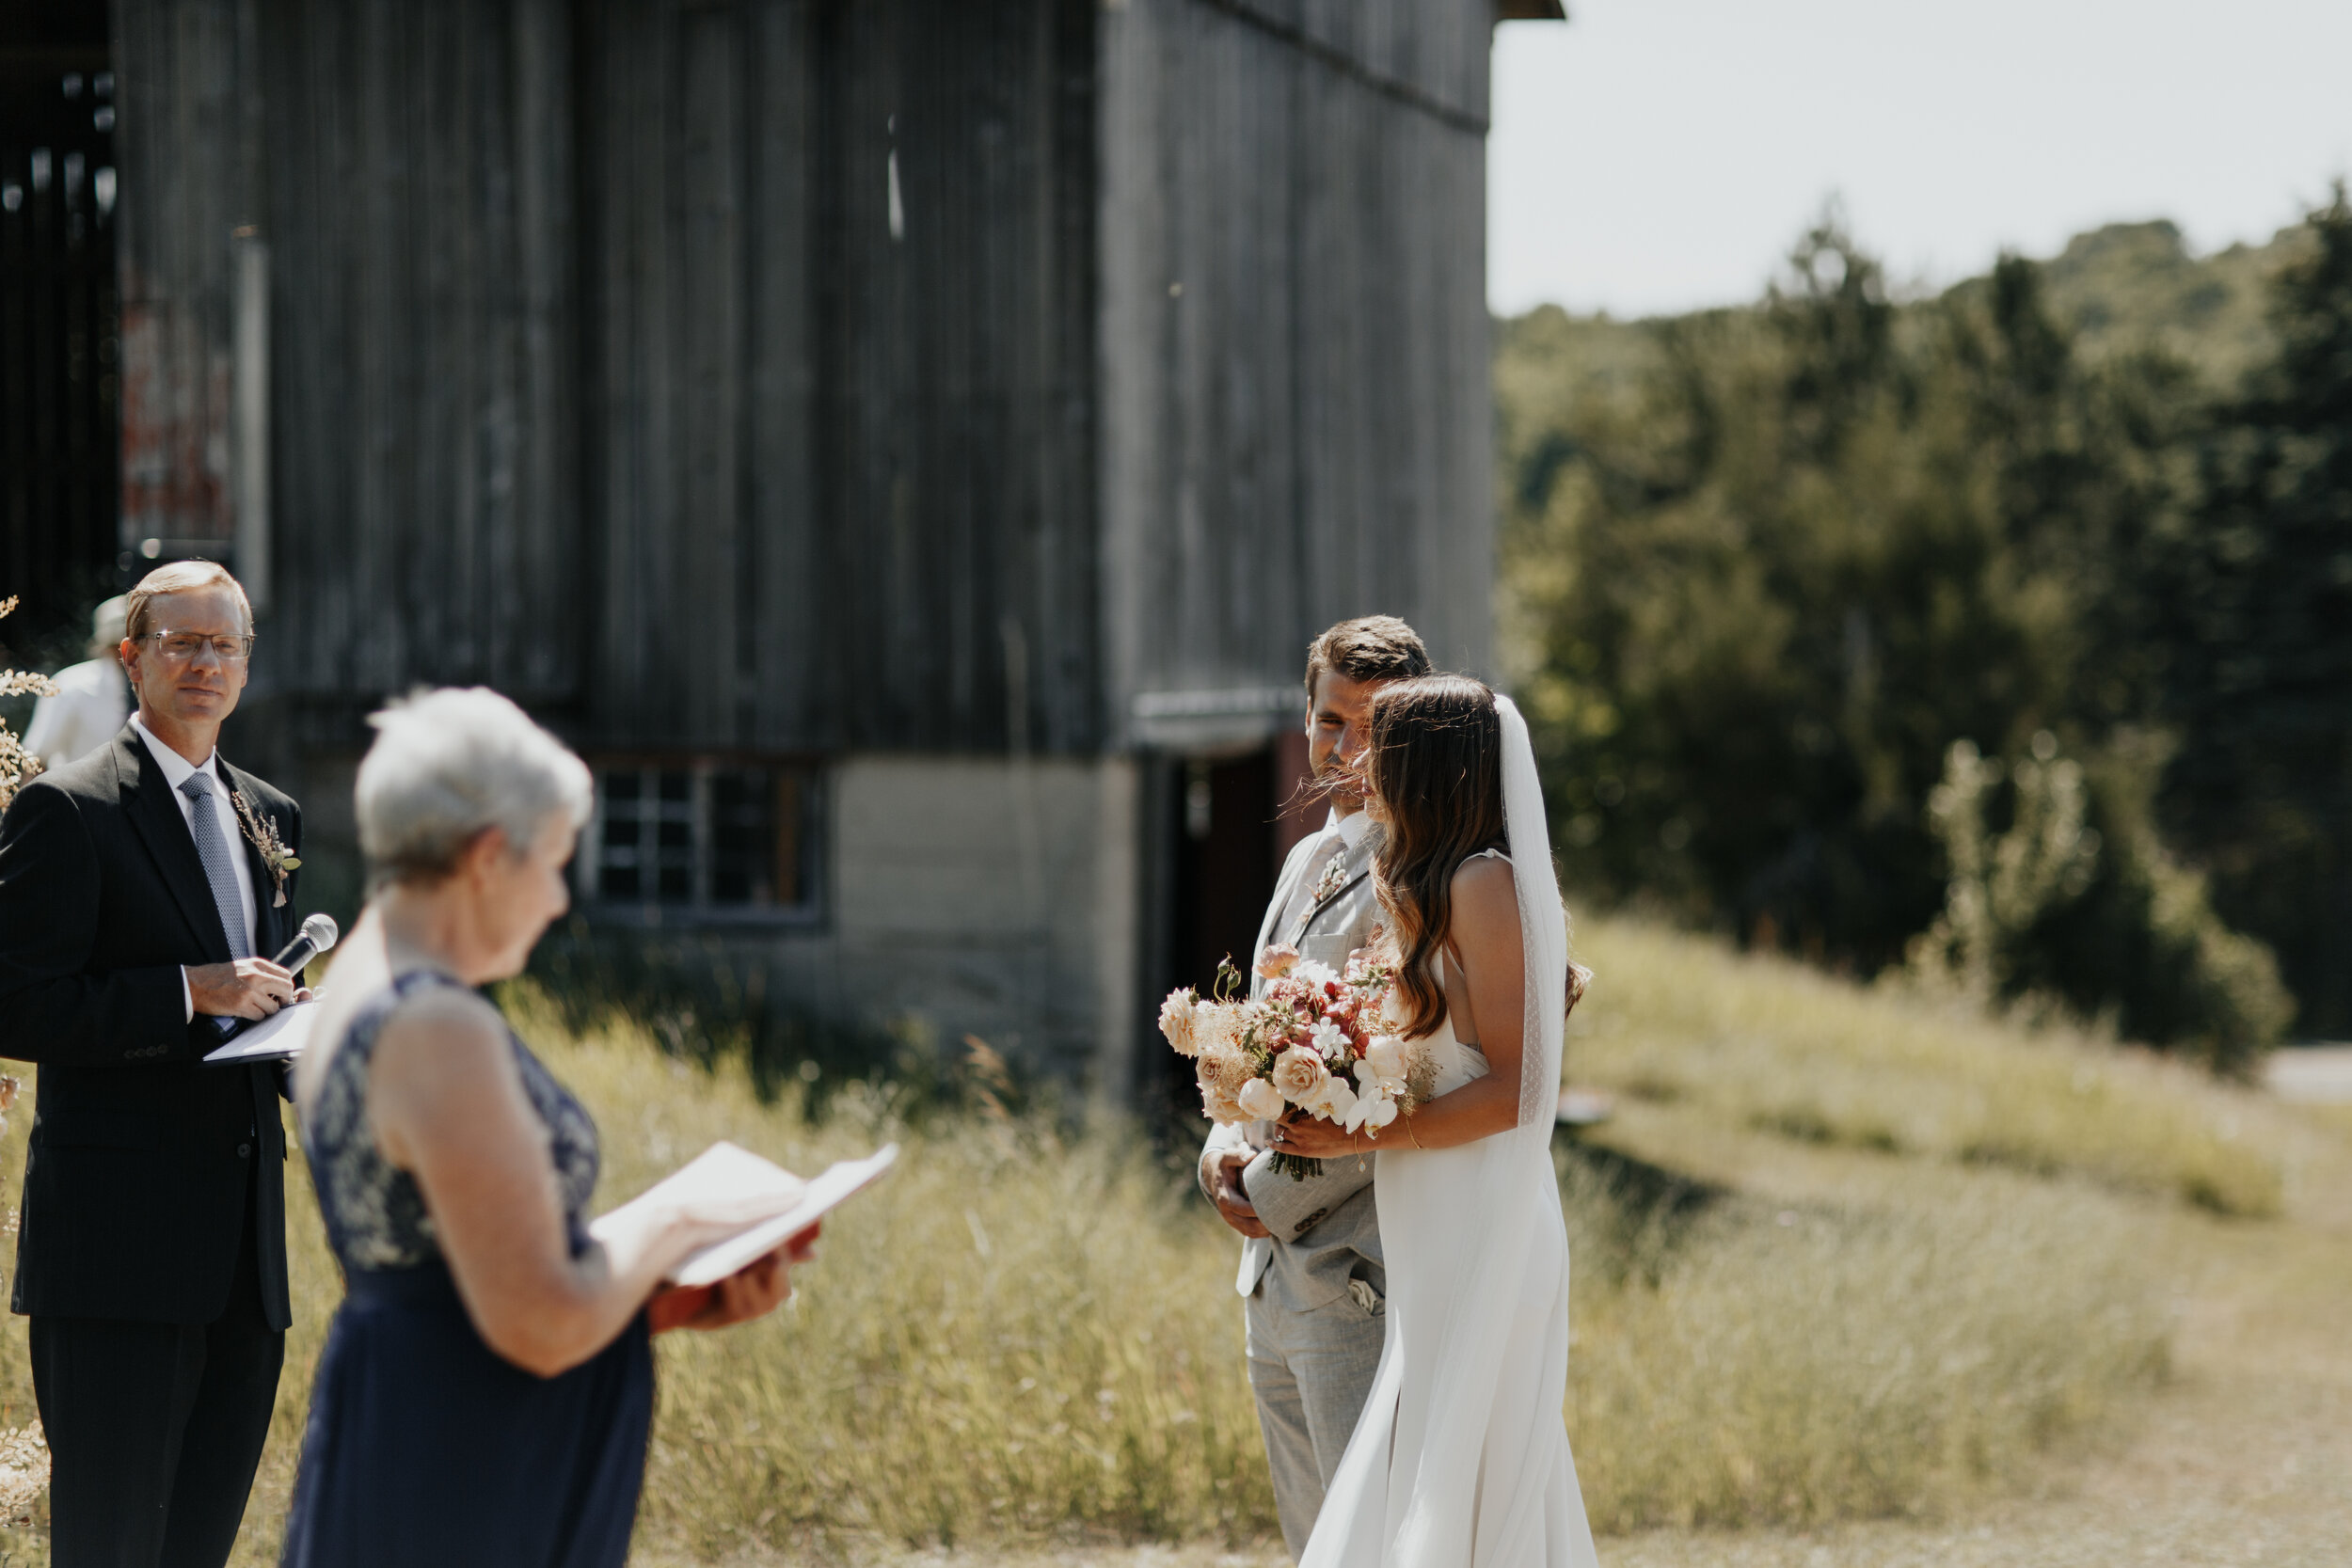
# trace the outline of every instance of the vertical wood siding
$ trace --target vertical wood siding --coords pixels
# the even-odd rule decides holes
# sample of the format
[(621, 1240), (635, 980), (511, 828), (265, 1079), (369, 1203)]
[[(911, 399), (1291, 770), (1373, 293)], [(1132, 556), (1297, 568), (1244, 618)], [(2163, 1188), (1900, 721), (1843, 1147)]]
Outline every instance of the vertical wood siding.
[[(1483, 194), (1488, 0), (123, 0), (126, 249), (171, 309), (221, 314), (230, 211), (210, 192), (257, 179), (271, 257), (276, 579), (267, 682), (341, 715), (417, 681), (485, 681), (517, 694), (596, 745), (1086, 752), (1117, 745), (1135, 691), (1291, 681), (1311, 633), (1340, 616), (1384, 609), (1412, 617), (1449, 665), (1486, 666), (1491, 563)], [(239, 175), (230, 101), (263, 104), (257, 174)], [(189, 388), (228, 336), (225, 319), (199, 333), (201, 355), (149, 351)]]
[(1308, 640), (1331, 621), (1375, 610), (1406, 615), (1446, 666), (1485, 672), (1491, 657), (1490, 404), (1484, 278), (1484, 135), (1488, 8), (1485, 0), (1131, 0), (1105, 21), (1103, 100), (1105, 628), (1114, 707), (1134, 692), (1295, 681)]
[(945, 1), (714, 4), (690, 10), (618, 2), (595, 8), (587, 183), (595, 206), (589, 326), (596, 379), (588, 418), (598, 578), (588, 726), (601, 739), (778, 748), (1088, 749), (1099, 740), (1092, 463), (1093, 8), (1090, 0), (978, 6)]
[(241, 58), (236, 0), (124, 0), (116, 8), (117, 141), (121, 191), (116, 234), (122, 312), (121, 539), (126, 547), (149, 537), (188, 542), (217, 557), (226, 553), (233, 530), (229, 430), (231, 356), (232, 230), (250, 218), (253, 204), (239, 109), (257, 79), (250, 60)]
[(273, 431), (278, 586), (270, 675), (279, 690), (366, 701), (416, 682), (486, 682), (527, 701), (560, 704), (578, 695), (582, 625), (574, 445), (568, 11), (562, 0), (359, 0), (333, 6), (263, 0), (273, 324)]

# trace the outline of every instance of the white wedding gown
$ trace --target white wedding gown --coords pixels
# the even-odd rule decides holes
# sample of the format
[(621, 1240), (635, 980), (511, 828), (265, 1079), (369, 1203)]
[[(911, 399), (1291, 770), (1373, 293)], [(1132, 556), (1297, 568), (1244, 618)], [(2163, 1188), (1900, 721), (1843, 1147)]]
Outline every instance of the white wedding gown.
[[(1549, 1142), (1565, 1002), (1566, 927), (1550, 876), (1528, 877), (1518, 868), (1550, 863), (1523, 724), (1504, 700), (1505, 790), (1530, 980), (1521, 1121), (1514, 1130), (1438, 1151), (1386, 1147), (1375, 1158), (1375, 1189), (1388, 1286), (1386, 1339), (1373, 1388), (1302, 1558), (1302, 1568), (1597, 1568), (1563, 1419), (1568, 1345), (1568, 1253)], [(1457, 1038), (1451, 1019), (1438, 1038), (1438, 1095), (1486, 1075), (1485, 1056)]]

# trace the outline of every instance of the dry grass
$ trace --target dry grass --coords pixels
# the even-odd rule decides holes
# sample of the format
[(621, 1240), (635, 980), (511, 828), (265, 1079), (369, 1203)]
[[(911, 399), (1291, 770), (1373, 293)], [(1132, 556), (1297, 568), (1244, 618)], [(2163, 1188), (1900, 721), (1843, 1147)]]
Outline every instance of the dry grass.
[(1900, 1208), (1846, 1204), (1777, 1209), (1742, 1199), (1699, 1222), (1657, 1270), (1655, 1285), (1632, 1282), (1577, 1291), (1568, 1424), (1594, 1527), (1608, 1534), (1650, 1527), (1812, 1525), (1841, 1518), (1934, 1516), (2020, 1476), (2058, 1440), (2090, 1425), (2127, 1391), (2146, 1387), (2163, 1371), (2169, 1325), (2160, 1294), (2110, 1200), (2096, 1194), (2026, 1191), (2024, 1183), (1964, 1182), (2010, 1190), (1914, 1193)]
[(1801, 1140), (2010, 1167), (2039, 1175), (2078, 1174), (2124, 1189), (2168, 1195), (2219, 1213), (2265, 1218), (2280, 1212), (2281, 1168), (2258, 1136), (2268, 1112), (2257, 1095), (2226, 1087), (2192, 1069), (2114, 1048), (2061, 1028), (2025, 1032), (1952, 1004), (1888, 989), (1861, 989), (1790, 961), (1734, 955), (1720, 944), (1638, 922), (1591, 922), (1579, 932), (1579, 954), (1598, 977), (1571, 1026), (1569, 1073), (1638, 1098), (1691, 1102), (1709, 1117)]
[[(1828, 1173), (1798, 1197), (1732, 1195), (1677, 1219), (1571, 1162), (1565, 1186), (1577, 1262), (1569, 1418), (1589, 1506), (1603, 1529), (1933, 1514), (2012, 1481), (2155, 1377), (2166, 1358), (2166, 1298), (2137, 1256), (2169, 1210), (2140, 1193), (2189, 1194), (2188, 1172), (2206, 1171), (2248, 1212), (2278, 1176), (2217, 1125), (2238, 1098), (2075, 1041), (2041, 1041), (1629, 926), (1599, 926), (1581, 944), (1602, 975), (1572, 1056), (1576, 1075), (1673, 1098), (1676, 1122), (1812, 1162)], [(667, 1060), (626, 1021), (576, 1039), (522, 993), (516, 1022), (598, 1116), (608, 1156), (601, 1203), (616, 1202), (721, 1135), (804, 1169), (897, 1135), (908, 1155), (889, 1181), (845, 1211), (789, 1311), (744, 1331), (661, 1341), (661, 1403), (638, 1554), (648, 1561), (771, 1560), (775, 1552), (861, 1555), (898, 1544), (1174, 1540), (1256, 1547), (1272, 1529), (1271, 1499), (1241, 1360), (1232, 1243), (1172, 1166), (1115, 1128), (1078, 1133), (979, 1115), (911, 1131), (851, 1095), (814, 1124), (790, 1101), (762, 1105), (734, 1069), (707, 1074)], [(274, 1561), (313, 1361), (339, 1291), (297, 1161), (289, 1176), (296, 1323), (276, 1422), (237, 1561)], [(21, 1320), (0, 1324), (0, 1424), (30, 1408)], [(1836, 1130), (1826, 1145), (1756, 1132), (1759, 1112), (1795, 1109), (1840, 1129), (1884, 1125), (1884, 1141)], [(2035, 1155), (1988, 1165), (1964, 1159), (1995, 1124)], [(0, 1153), (21, 1170), (21, 1125)]]

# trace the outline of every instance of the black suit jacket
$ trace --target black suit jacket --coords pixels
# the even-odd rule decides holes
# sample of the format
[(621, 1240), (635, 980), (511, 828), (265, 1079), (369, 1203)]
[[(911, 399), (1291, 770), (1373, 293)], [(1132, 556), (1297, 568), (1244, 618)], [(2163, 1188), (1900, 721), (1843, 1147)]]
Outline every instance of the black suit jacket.
[[(127, 725), (111, 745), (26, 784), (0, 820), (0, 1054), (40, 1066), (24, 1180), (13, 1307), (17, 1313), (199, 1324), (217, 1319), (229, 1301), (248, 1190), (254, 1194), (262, 1307), (276, 1328), (290, 1323), (283, 1227), (283, 1139), (274, 1066), (204, 1067), (200, 1057), (218, 1043), (215, 1024), (186, 1016), (181, 966), (228, 961), (229, 945), (181, 803), (138, 734)], [(294, 904), (273, 905), (274, 881), (243, 834), (259, 911), (254, 950), (265, 958), (284, 948), (297, 930)], [(281, 841), (299, 855), (300, 812), (289, 796), (219, 761), (221, 778), (274, 823)]]

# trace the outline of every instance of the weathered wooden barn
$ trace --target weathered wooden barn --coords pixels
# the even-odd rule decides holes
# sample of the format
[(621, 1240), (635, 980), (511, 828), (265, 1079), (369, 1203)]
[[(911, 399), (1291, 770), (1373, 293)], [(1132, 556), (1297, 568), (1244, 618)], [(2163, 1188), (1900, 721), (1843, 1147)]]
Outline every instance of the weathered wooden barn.
[(1377, 609), (1408, 616), (1451, 667), (1488, 667), (1492, 561), (1484, 161), (1491, 25), (1558, 6), (1491, 0), (122, 0), (54, 4), (26, 60), (107, 109), (105, 211), (82, 198), (116, 261), (120, 476), (113, 570), (187, 553), (229, 558), (260, 599), (262, 639), (236, 746), (308, 802), (315, 900), (353, 901), (348, 787), (371, 705), (417, 682), (489, 684), (516, 696), (597, 764), (600, 814), (577, 867), (580, 908), (599, 923), (714, 935), (813, 1009), (979, 1036), (1119, 1098), (1136, 1092), (1156, 989), (1248, 941), (1297, 772), (1303, 646), (1327, 622)]

